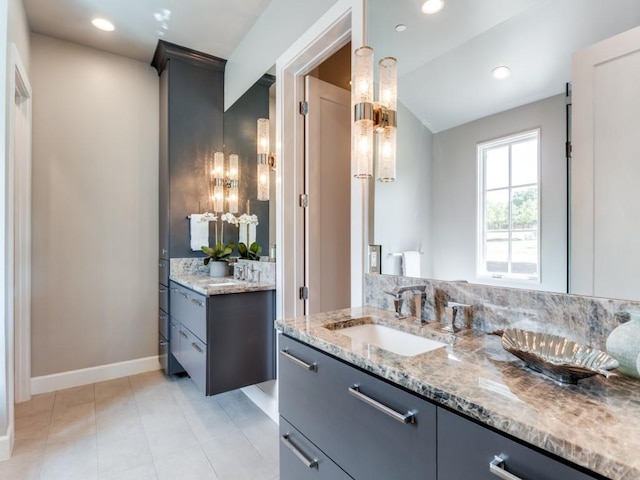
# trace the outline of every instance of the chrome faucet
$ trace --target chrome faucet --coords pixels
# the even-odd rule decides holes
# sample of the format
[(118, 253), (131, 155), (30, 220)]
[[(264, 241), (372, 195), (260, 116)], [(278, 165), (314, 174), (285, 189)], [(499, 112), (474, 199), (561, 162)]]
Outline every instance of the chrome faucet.
[(402, 315), (402, 307), (404, 303), (404, 292), (411, 292), (412, 294), (410, 306), (411, 316), (415, 317), (421, 324), (426, 323), (423, 313), (426, 300), (426, 285), (410, 285), (408, 286), (400, 286), (394, 288), (390, 291), (383, 292), (393, 297), (394, 307), (397, 318), (401, 319), (407, 317)]
[(450, 333), (454, 333), (460, 330), (460, 328), (455, 326), (455, 320), (459, 313), (466, 317), (465, 312), (473, 306), (465, 304), (449, 301), (445, 308), (445, 314), (447, 318), (447, 322), (442, 328), (443, 331)]

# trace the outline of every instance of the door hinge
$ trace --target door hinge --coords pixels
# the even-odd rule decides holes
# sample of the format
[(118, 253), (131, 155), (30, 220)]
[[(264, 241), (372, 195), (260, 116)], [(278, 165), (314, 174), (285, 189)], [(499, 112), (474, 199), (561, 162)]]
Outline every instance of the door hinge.
[(568, 140), (565, 144), (565, 157), (568, 158), (572, 158), (572, 143), (569, 141)]
[(299, 295), (300, 299), (304, 300), (308, 300), (309, 296), (309, 288), (306, 286), (302, 286), (299, 290)]
[(309, 111), (309, 103), (306, 101), (302, 101), (304, 102), (300, 102), (300, 114), (305, 115), (307, 115)]
[(307, 208), (309, 205), (309, 199), (308, 194), (300, 194), (300, 207), (305, 208)]

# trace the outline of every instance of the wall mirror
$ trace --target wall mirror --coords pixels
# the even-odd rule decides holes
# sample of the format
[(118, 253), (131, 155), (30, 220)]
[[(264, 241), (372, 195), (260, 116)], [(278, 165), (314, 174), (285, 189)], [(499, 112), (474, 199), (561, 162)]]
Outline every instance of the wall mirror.
[[(438, 14), (426, 15), (421, 12), (421, 0), (368, 0), (366, 36), (378, 59), (389, 55), (398, 58), (398, 98), (397, 181), (373, 184), (369, 207), (370, 220), (369, 243), (382, 245), (381, 273), (401, 275), (401, 251), (420, 251), (420, 277), (564, 292), (568, 292), (568, 229), (569, 219), (567, 161), (565, 157), (566, 128), (566, 83), (571, 81), (571, 63), (574, 52), (640, 25), (640, 4), (635, 0), (562, 0), (447, 0)], [(480, 193), (486, 184), (478, 177), (479, 165), (488, 165), (478, 158), (478, 145), (515, 134), (539, 131), (538, 166), (529, 177), (538, 182), (538, 191), (531, 204), (538, 203), (539, 215), (534, 231), (506, 241), (498, 235), (482, 237), (478, 221)], [(515, 264), (519, 261), (526, 274), (508, 278), (489, 265), (487, 275), (478, 275), (478, 259), (483, 248), (498, 256), (504, 253)], [(508, 66), (511, 76), (501, 80), (491, 77), (494, 67)], [(537, 259), (538, 279), (526, 278), (528, 259)]]
[[(229, 162), (229, 155), (237, 155), (239, 168), (237, 212), (232, 212), (236, 218), (246, 214), (257, 216), (258, 225), (252, 226), (234, 226), (224, 221), (225, 241), (257, 241), (262, 248), (261, 256), (268, 256), (275, 230), (272, 225), (275, 221), (275, 214), (273, 213), (275, 193), (274, 172), (269, 169), (269, 200), (258, 200), (257, 151), (257, 120), (260, 118), (270, 120), (269, 132), (270, 136), (269, 147), (271, 152), (275, 151), (274, 137), (275, 129), (273, 125), (275, 116), (274, 98), (275, 86), (275, 77), (266, 73), (232, 105), (224, 114), (224, 147), (225, 161)], [(240, 236), (240, 228), (249, 228), (247, 236)], [(227, 202), (224, 212), (229, 211)]]

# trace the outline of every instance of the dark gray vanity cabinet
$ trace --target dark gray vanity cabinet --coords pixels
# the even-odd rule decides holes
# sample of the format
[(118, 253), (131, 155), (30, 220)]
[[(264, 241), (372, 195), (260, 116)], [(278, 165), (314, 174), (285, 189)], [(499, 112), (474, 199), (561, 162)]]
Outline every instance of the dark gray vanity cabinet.
[[(223, 94), (225, 60), (159, 40), (152, 63), (160, 77), (160, 100), (159, 196), (159, 236), (160, 290), (168, 288), (169, 264), (170, 258), (201, 257), (203, 253), (190, 251), (190, 243), (188, 215), (207, 211), (208, 190), (204, 167), (205, 156), (223, 150)], [(171, 343), (175, 341), (168, 327), (163, 330), (163, 322), (167, 323), (161, 311), (159, 321), (159, 354), (165, 373), (170, 374), (184, 371), (172, 353)], [(168, 331), (169, 337), (163, 335)]]
[[(388, 479), (392, 478), (430, 480), (436, 479), (436, 407), (420, 398), (286, 336), (279, 336), (279, 391), (280, 415), (307, 439), (321, 452), (354, 479)], [(280, 435), (281, 458), (292, 452), (284, 432)], [(285, 464), (281, 466), (281, 478), (285, 480), (298, 478)], [(302, 456), (295, 455), (302, 465), (308, 448), (293, 441)], [(322, 464), (310, 468), (320, 471)]]
[[(479, 480), (494, 480), (498, 478), (548, 480), (592, 480), (596, 478), (508, 438), (459, 415), (438, 407), (438, 480), (451, 480), (470, 479)], [(513, 476), (500, 476), (504, 471)], [(496, 457), (504, 459), (503, 464)], [(490, 467), (492, 461), (496, 464)]]
[(213, 395), (275, 378), (275, 331), (273, 325), (275, 313), (274, 291), (262, 291), (204, 296), (172, 281), (170, 287), (171, 317), (169, 329), (172, 340), (170, 350), (191, 377), (200, 391), (207, 395)]

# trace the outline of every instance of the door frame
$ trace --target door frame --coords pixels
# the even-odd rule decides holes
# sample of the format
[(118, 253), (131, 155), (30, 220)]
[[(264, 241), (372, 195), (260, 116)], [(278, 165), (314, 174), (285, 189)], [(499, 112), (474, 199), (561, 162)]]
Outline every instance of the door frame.
[[(365, 9), (363, 0), (340, 0), (296, 41), (276, 62), (276, 153), (278, 161), (276, 176), (276, 241), (278, 245), (276, 271), (276, 280), (278, 287), (276, 299), (276, 319), (304, 315), (304, 302), (299, 299), (299, 289), (304, 283), (304, 215), (300, 205), (300, 194), (304, 193), (304, 117), (299, 114), (299, 105), (304, 99), (304, 76), (351, 40), (353, 50), (363, 45), (363, 38)], [(353, 178), (351, 185), (351, 306), (360, 306), (363, 300), (364, 266), (367, 220), (368, 187), (366, 182)]]
[(14, 368), (8, 369), (15, 372), (14, 381), (7, 384), (14, 385), (13, 393), (15, 404), (30, 400), (31, 360), (31, 183), (32, 161), (32, 91), (26, 70), (15, 44), (10, 45), (9, 97), (12, 101), (9, 114), (8, 135), (9, 150), (7, 170), (7, 178), (11, 180), (7, 186), (7, 283), (7, 317), (9, 324), (13, 323), (13, 334), (9, 341), (14, 340), (14, 355), (8, 355), (15, 363)]

